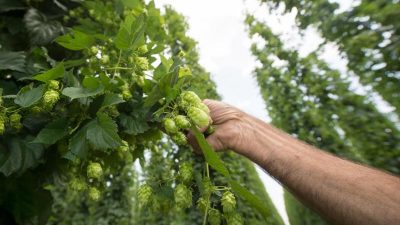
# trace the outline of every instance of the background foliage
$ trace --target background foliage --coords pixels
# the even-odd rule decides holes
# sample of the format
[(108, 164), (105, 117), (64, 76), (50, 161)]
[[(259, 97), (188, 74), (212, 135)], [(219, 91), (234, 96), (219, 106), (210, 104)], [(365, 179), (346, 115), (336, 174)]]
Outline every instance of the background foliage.
[[(281, 42), (279, 36), (273, 33), (266, 23), (257, 20), (251, 15), (247, 16), (246, 22), (250, 36), (258, 36), (265, 40), (266, 45), (260, 48), (255, 43), (252, 47), (252, 51), (262, 65), (254, 71), (273, 124), (298, 138), (322, 149), (343, 157), (389, 171), (396, 174), (400, 174), (400, 137), (399, 126), (390, 116), (379, 111), (371, 100), (372, 94), (365, 96), (358, 94), (350, 87), (351, 82), (358, 77), (362, 84), (370, 87), (394, 108), (394, 114), (399, 115), (398, 107), (399, 85), (399, 23), (390, 19), (400, 15), (399, 4), (392, 1), (362, 1), (356, 6), (344, 11), (339, 11), (339, 5), (330, 1), (281, 1), (262, 1), (269, 9), (278, 11), (283, 8), (286, 13), (296, 9), (296, 21), (302, 32), (309, 26), (316, 27), (325, 40), (318, 49), (304, 57), (300, 57), (297, 51), (285, 48), (285, 44)], [(323, 220), (296, 200), (290, 193), (285, 192), (286, 207), (291, 224), (327, 224)], [(324, 45), (332, 42), (337, 45), (343, 57), (347, 58), (349, 74), (343, 74), (332, 68), (319, 57)], [(282, 64), (275, 63), (278, 59)]]

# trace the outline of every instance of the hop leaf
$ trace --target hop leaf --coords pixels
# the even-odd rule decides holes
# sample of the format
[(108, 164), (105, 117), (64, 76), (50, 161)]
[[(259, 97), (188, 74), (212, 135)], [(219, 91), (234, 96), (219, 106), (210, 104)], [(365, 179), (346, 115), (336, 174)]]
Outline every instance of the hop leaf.
[(153, 191), (150, 185), (146, 184), (143, 184), (143, 185), (139, 187), (138, 192), (138, 200), (140, 205), (144, 206), (148, 204), (151, 200), (152, 194), (153, 196)]
[(175, 202), (178, 207), (183, 209), (186, 208), (190, 207), (192, 204), (192, 193), (186, 186), (182, 184), (178, 184), (176, 188), (175, 187), (174, 196)]
[(101, 196), (101, 192), (95, 187), (91, 187), (90, 189), (89, 187), (88, 195), (90, 200), (94, 201), (98, 201), (99, 200)]
[(87, 177), (90, 178), (97, 179), (101, 178), (103, 174), (103, 170), (101, 165), (99, 164), (101, 163), (93, 162), (95, 163), (90, 163), (87, 168)]
[(221, 214), (218, 210), (214, 209), (210, 209), (208, 213), (209, 213), (208, 221), (210, 225), (220, 225), (221, 223)]
[(189, 129), (191, 125), (189, 121), (186, 116), (180, 115), (179, 115), (175, 117), (174, 120), (177, 126), (181, 129)]
[(177, 133), (178, 132), (178, 128), (175, 123), (173, 119), (169, 118), (166, 118), (164, 121), (164, 126), (167, 132), (171, 134)]
[(190, 107), (188, 110), (188, 115), (189, 117), (194, 123), (197, 127), (203, 128), (208, 126), (210, 121), (209, 119), (209, 115), (202, 110), (198, 108), (194, 107)]
[(172, 138), (175, 143), (179, 145), (185, 145), (187, 144), (187, 140), (185, 134), (181, 132), (179, 132), (175, 133), (173, 136), (172, 134)]
[(225, 191), (221, 199), (221, 203), (223, 208), (224, 213), (228, 213), (227, 214), (234, 212), (236, 205), (236, 201), (235, 196), (229, 191)]
[(190, 162), (185, 162), (181, 164), (180, 167), (179, 171), (180, 177), (181, 178), (183, 182), (187, 183), (191, 181), (193, 178), (193, 168)]

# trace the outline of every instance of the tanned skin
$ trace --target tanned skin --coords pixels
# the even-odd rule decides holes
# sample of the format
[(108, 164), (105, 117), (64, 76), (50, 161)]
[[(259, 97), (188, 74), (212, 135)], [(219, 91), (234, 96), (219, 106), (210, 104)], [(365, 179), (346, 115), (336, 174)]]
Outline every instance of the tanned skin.
[[(207, 138), (208, 143), (217, 151), (229, 149), (248, 158), (263, 168), (281, 183), (304, 204), (311, 208), (333, 224), (342, 225), (400, 225), (400, 178), (382, 171), (365, 166), (342, 159), (320, 150), (294, 138), (280, 130), (229, 105), (214, 100), (205, 100), (204, 102), (210, 109), (210, 116), (216, 131)], [(189, 141), (196, 151), (200, 151), (192, 134), (189, 134)]]

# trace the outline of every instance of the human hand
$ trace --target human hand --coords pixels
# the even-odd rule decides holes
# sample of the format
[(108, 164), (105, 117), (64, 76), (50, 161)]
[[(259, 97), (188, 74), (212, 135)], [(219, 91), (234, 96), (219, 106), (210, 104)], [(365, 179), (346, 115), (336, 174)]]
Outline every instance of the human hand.
[[(250, 126), (248, 122), (248, 115), (240, 110), (234, 107), (219, 101), (211, 100), (206, 99), (202, 102), (207, 105), (210, 110), (210, 115), (212, 122), (212, 126), (216, 129), (213, 133), (206, 138), (207, 142), (217, 151), (225, 150), (229, 149), (241, 153), (249, 139), (248, 130)], [(201, 152), (197, 142), (193, 134), (189, 132), (188, 139), (189, 143), (191, 144), (196, 152)], [(205, 131), (206, 127), (200, 130)]]

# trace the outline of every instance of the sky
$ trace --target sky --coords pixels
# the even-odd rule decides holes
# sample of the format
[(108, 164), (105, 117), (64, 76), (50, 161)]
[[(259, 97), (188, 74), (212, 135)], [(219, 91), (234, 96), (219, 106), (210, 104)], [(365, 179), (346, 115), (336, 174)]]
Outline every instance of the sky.
[[(280, 35), (285, 47), (298, 50), (302, 57), (316, 49), (323, 40), (315, 29), (308, 28), (301, 37), (295, 24), (296, 11), (283, 15), (279, 13), (270, 14), (265, 6), (260, 6), (257, 0), (231, 0), (155, 0), (158, 7), (167, 4), (172, 6), (186, 17), (190, 27), (188, 34), (197, 41), (200, 55), (200, 62), (211, 74), (217, 85), (217, 90), (225, 102), (235, 106), (252, 115), (266, 122), (270, 121), (258, 86), (252, 72), (258, 65), (257, 60), (250, 54), (250, 45), (254, 42), (262, 46), (263, 41), (257, 38), (250, 40), (244, 26), (244, 18), (246, 10), (257, 18), (269, 25), (274, 33)], [(284, 205), (282, 186), (258, 167), (256, 168), (271, 198), (286, 224), (289, 224)], [(324, 48), (321, 56), (332, 68), (337, 69), (344, 74), (349, 74), (346, 67), (347, 62), (345, 58), (339, 56), (338, 47), (329, 42)], [(340, 3), (340, 12), (360, 3), (358, 0), (331, 0)], [(389, 112), (393, 109), (389, 106), (378, 96), (374, 95), (372, 99), (379, 107), (382, 112)], [(369, 91), (367, 87), (362, 87), (356, 77), (351, 77), (352, 87), (356, 92), (363, 94)]]

